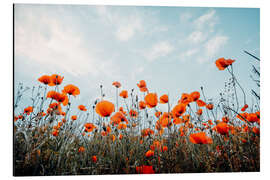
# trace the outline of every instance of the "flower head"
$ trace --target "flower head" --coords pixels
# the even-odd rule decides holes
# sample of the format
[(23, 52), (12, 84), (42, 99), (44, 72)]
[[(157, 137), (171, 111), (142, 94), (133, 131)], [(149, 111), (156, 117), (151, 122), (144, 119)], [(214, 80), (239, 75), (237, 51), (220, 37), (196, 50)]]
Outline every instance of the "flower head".
[(96, 104), (96, 105), (95, 109), (97, 114), (98, 114), (102, 117), (108, 117), (110, 116), (112, 112), (114, 112), (115, 109), (114, 104), (108, 101), (104, 100), (101, 101)]

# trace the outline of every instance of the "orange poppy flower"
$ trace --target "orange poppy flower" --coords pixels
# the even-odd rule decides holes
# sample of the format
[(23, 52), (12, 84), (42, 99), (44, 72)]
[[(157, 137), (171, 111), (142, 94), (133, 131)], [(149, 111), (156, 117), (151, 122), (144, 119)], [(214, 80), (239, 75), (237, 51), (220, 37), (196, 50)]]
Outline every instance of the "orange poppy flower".
[(173, 109), (172, 112), (173, 116), (178, 118), (179, 117), (185, 113), (186, 109), (186, 105), (182, 103), (181, 104), (177, 104)]
[(224, 58), (220, 58), (218, 59), (217, 59), (215, 63), (218, 69), (220, 70), (224, 70), (225, 69), (234, 62), (235, 62), (235, 60), (227, 59), (227, 60)]
[(56, 74), (51, 75), (51, 79), (50, 77), (51, 80), (49, 84), (47, 85), (51, 86), (60, 85), (62, 82), (64, 78), (65, 77), (62, 77)]
[(248, 105), (246, 104), (242, 107), (241, 111), (246, 111), (246, 110), (248, 107)]
[(212, 110), (214, 106), (212, 105), (214, 104), (207, 104), (206, 107), (208, 110)]
[(119, 110), (119, 112), (123, 113), (125, 116), (127, 114), (126, 111), (124, 111), (123, 107), (120, 107)]
[(125, 99), (128, 97), (128, 91), (126, 90), (122, 90), (120, 94), (118, 95)]
[(96, 163), (97, 161), (97, 156), (93, 155), (95, 156), (92, 156), (92, 162)]
[(217, 124), (215, 128), (219, 134), (220, 133), (222, 135), (228, 135), (229, 131), (229, 125), (228, 124), (224, 122), (219, 122), (221, 123)]
[(28, 116), (32, 111), (33, 113), (33, 108), (34, 107), (30, 106), (24, 109), (24, 114), (25, 112)]
[(149, 157), (154, 156), (154, 151), (150, 150), (148, 150), (145, 154), (146, 157)]
[(196, 101), (198, 106), (201, 107), (206, 106), (206, 103), (203, 101), (199, 99), (199, 100)]
[(189, 139), (193, 144), (212, 144), (213, 142), (211, 138), (205, 135), (207, 134), (204, 132), (200, 132), (198, 133), (190, 134)]
[(62, 92), (67, 94), (72, 95), (75, 97), (80, 94), (80, 92), (79, 88), (73, 85), (69, 84), (70, 85), (66, 85), (62, 91)]
[(156, 117), (159, 118), (161, 114), (161, 112), (160, 111), (156, 111), (155, 114)]
[(225, 117), (222, 117), (222, 122), (228, 123), (229, 122), (229, 118), (227, 116), (223, 116)]
[(71, 115), (71, 119), (74, 120), (72, 121), (77, 120), (77, 115), (73, 115), (72, 117)]
[(250, 122), (255, 123), (253, 122), (258, 122), (260, 119), (256, 113), (252, 113), (248, 114), (248, 115), (246, 119)]
[(154, 131), (152, 129), (148, 128), (147, 129), (143, 129), (141, 132), (141, 133), (143, 137), (147, 136), (151, 136), (149, 135), (154, 134)]
[(51, 83), (51, 76), (45, 75), (41, 76), (39, 79), (38, 77), (38, 81), (46, 85), (47, 85)]
[(131, 118), (137, 118), (138, 114), (138, 112), (132, 109), (129, 111), (129, 113)]
[(201, 116), (203, 112), (202, 109), (198, 109), (197, 113), (200, 117)]
[(139, 91), (144, 92), (148, 92), (148, 88), (147, 87), (143, 87), (139, 89), (141, 90)]
[(122, 134), (119, 134), (119, 140), (122, 140), (123, 136)]
[(139, 106), (140, 110), (147, 108), (146, 107), (146, 103), (143, 101), (139, 101)]
[(87, 111), (86, 107), (83, 105), (79, 105), (78, 108), (79, 110), (83, 111)]
[(50, 98), (55, 100), (61, 103), (65, 106), (68, 104), (68, 99), (67, 95), (63, 93), (59, 93), (55, 91), (49, 91), (47, 94), (47, 98)]
[(168, 101), (168, 96), (169, 95), (165, 94), (161, 96), (160, 99), (160, 103), (163, 104), (167, 103)]
[(140, 88), (146, 88), (146, 82), (143, 80), (142, 80), (136, 85)]
[(82, 145), (78, 150), (79, 154), (80, 152), (84, 152), (85, 150), (85, 149)]
[(56, 137), (56, 135), (57, 137), (59, 133), (58, 130), (54, 130), (52, 133), (52, 135)]
[(190, 95), (186, 93), (183, 93), (180, 100), (179, 99), (178, 103), (186, 104), (189, 104), (192, 100)]
[(168, 147), (167, 146), (163, 146), (162, 149), (163, 152), (168, 151)]
[(142, 174), (153, 174), (156, 172), (153, 170), (153, 166), (148, 166), (145, 165), (141, 166), (137, 166), (136, 169), (137, 173)]
[(123, 123), (121, 123), (116, 127), (120, 130), (122, 130), (127, 128), (127, 125)]
[(94, 124), (90, 123), (86, 123), (85, 126), (85, 131), (87, 132), (91, 132), (96, 128)]
[(64, 117), (62, 120), (63, 123), (66, 123), (66, 119)]
[(111, 123), (114, 127), (114, 125), (118, 125), (120, 122), (124, 122), (128, 123), (128, 120), (127, 119), (122, 112), (116, 112), (111, 118), (110, 124)]
[(176, 125), (177, 125), (183, 122), (184, 121), (180, 118), (174, 117), (173, 123)]
[(114, 113), (115, 108), (113, 103), (110, 102), (105, 100), (103, 100), (101, 101), (96, 104), (96, 108), (95, 109), (97, 114), (98, 114), (102, 117), (108, 117), (110, 116), (113, 111)]
[(249, 114), (246, 112), (242, 113), (238, 113), (240, 114), (236, 116), (238, 118), (243, 121), (246, 121)]
[(121, 83), (117, 81), (116, 81), (111, 84), (117, 88), (120, 88), (121, 87)]
[(190, 94), (191, 99), (193, 102), (197, 101), (200, 97), (200, 93), (197, 91), (193, 92)]
[(156, 107), (158, 102), (158, 98), (156, 93), (150, 93), (145, 96), (145, 101), (146, 105), (150, 108), (152, 108)]
[(259, 135), (260, 133), (260, 129), (256, 127), (253, 127), (252, 130), (255, 134)]

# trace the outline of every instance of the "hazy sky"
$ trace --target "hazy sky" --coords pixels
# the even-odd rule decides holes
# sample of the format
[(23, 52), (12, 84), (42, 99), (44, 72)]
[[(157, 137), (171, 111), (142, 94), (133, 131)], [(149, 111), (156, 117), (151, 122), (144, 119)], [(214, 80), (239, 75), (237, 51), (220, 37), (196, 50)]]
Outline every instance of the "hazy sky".
[(100, 94), (99, 87), (102, 83), (106, 95), (106, 99), (114, 101), (115, 97), (115, 90), (112, 86), (112, 81), (119, 81), (122, 85), (121, 89), (131, 90), (133, 87), (138, 94), (137, 84), (141, 79), (145, 80), (150, 92), (157, 92), (159, 96), (167, 92), (175, 104), (181, 94), (199, 90), (202, 85), (208, 98), (217, 98), (224, 87), (224, 82), (230, 77), (227, 71), (219, 71), (215, 65), (215, 60), (222, 57), (235, 59), (234, 70), (236, 75), (246, 91), (250, 103), (251, 94), (250, 89), (256, 86), (250, 78), (252, 64), (259, 66), (252, 58), (242, 52), (246, 50), (259, 57), (260, 20), (259, 9), (249, 8), (204, 8), (170, 7), (102, 6), (78, 5), (31, 5), (15, 4), (15, 57), (14, 61), (15, 73), (15, 90), (20, 81), (29, 87), (41, 84), (36, 80), (42, 75), (55, 73), (64, 76), (63, 86), (69, 84), (73, 84), (79, 87), (82, 94), (76, 98), (76, 104), (82, 104), (86, 105), (93, 102)]

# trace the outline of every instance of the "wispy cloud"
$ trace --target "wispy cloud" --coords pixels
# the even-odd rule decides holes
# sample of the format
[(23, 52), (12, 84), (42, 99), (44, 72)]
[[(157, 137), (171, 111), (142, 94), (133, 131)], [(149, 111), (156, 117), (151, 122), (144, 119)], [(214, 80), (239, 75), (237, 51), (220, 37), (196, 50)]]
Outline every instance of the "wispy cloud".
[(206, 41), (207, 35), (208, 34), (201, 31), (194, 31), (188, 36), (187, 40), (192, 43), (195, 44), (203, 42), (205, 39)]
[(169, 54), (175, 49), (173, 46), (173, 45), (166, 41), (161, 41), (155, 44), (148, 50), (144, 52), (144, 56), (147, 60), (152, 61), (153, 61), (161, 57), (167, 56)]
[(209, 28), (208, 30), (212, 31), (215, 25), (217, 24), (218, 20), (218, 16), (216, 15), (216, 11), (214, 10), (210, 10), (193, 21), (193, 24), (199, 29), (203, 29), (207, 27)]

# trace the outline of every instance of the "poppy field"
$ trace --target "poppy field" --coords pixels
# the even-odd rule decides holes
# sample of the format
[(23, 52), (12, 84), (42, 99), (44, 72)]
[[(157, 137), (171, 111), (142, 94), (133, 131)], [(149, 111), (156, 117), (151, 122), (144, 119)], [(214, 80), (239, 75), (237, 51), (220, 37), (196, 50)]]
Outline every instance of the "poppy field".
[[(134, 81), (134, 89), (128, 91), (124, 89), (125, 85), (117, 81), (112, 82), (111, 88), (115, 89), (115, 97), (114, 101), (107, 100), (103, 92), (104, 86), (100, 86), (100, 97), (92, 104), (82, 104), (76, 107), (72, 106), (82, 90), (74, 84), (65, 84), (65, 79), (61, 74), (41, 75), (37, 79), (41, 86), (32, 91), (32, 106), (20, 107), (20, 101), (26, 90), (22, 85), (14, 89), (14, 110), (23, 109), (20, 113), (14, 114), (14, 176), (74, 175), (134, 174), (183, 173), (241, 172), (260, 172), (260, 100), (257, 94), (257, 102), (253, 104), (247, 104), (245, 91), (233, 73), (233, 67), (236, 60), (221, 58), (212, 61), (220, 73), (226, 73), (231, 82), (227, 86), (233, 93), (233, 97), (225, 93), (221, 94), (218, 102), (211, 102), (203, 87), (190, 92), (182, 92), (176, 102), (167, 94), (158, 94), (152, 91), (145, 80)], [(160, 104), (167, 106), (166, 111), (159, 109)], [(238, 98), (240, 93), (243, 98)]]

